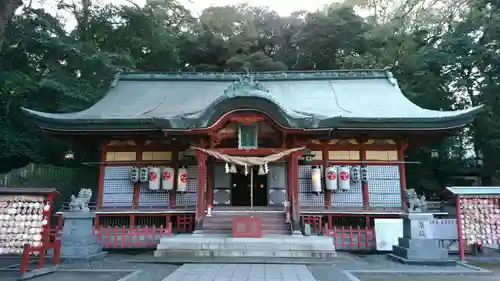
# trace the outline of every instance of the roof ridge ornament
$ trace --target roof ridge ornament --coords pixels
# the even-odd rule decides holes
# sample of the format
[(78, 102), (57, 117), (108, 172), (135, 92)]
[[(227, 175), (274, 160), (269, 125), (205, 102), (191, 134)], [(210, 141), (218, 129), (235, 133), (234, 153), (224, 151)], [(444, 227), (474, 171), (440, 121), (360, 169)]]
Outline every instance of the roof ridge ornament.
[(124, 72), (123, 69), (118, 69), (113, 78), (113, 79), (110, 84), (110, 88), (112, 88), (116, 87), (116, 86), (120, 79), (121, 74)]
[(261, 91), (266, 93), (270, 93), (269, 89), (265, 88), (262, 84), (255, 80), (255, 75), (248, 72), (245, 72), (247, 73), (238, 76), (238, 80), (232, 82), (232, 83), (228, 88), (224, 90), (224, 94), (229, 97), (233, 97), (239, 95), (236, 93), (240, 92), (240, 93), (248, 91), (256, 91), (254, 90)]
[(387, 76), (388, 82), (393, 86), (397, 86), (397, 81), (394, 76), (392, 72), (391, 73), (391, 68), (387, 67), (384, 70)]

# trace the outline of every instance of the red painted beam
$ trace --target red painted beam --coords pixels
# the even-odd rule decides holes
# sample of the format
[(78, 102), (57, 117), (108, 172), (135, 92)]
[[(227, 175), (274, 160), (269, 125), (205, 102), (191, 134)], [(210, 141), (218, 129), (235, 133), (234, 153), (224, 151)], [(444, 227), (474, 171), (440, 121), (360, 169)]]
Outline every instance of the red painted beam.
[(101, 145), (100, 150), (100, 158), (101, 164), (99, 164), (99, 170), (98, 187), (97, 200), (96, 204), (97, 209), (101, 208), (102, 204), (102, 200), (104, 184), (105, 174), (105, 166), (104, 162), (106, 159), (106, 147), (105, 145)]
[(179, 152), (177, 148), (172, 152), (172, 160), (171, 164), (174, 169), (173, 182), (173, 187), (172, 191), (169, 192), (169, 204), (170, 208), (171, 208), (175, 207), (176, 203), (176, 195), (175, 191), (177, 190), (178, 180), (179, 159)]
[[(329, 157), (329, 151), (326, 145), (326, 143), (325, 142), (322, 146), (322, 152), (323, 164), (322, 162), (323, 168), (323, 172), (325, 175), (325, 172), (329, 165), (328, 161)], [(327, 190), (326, 189), (326, 178), (325, 180), (324, 199), (325, 209), (329, 209), (331, 204), (331, 191)]]
[[(406, 209), (406, 201), (405, 197), (406, 183), (406, 175), (405, 164), (400, 162), (399, 167), (400, 188), (401, 192), (401, 200), (403, 208)], [(404, 162), (404, 150), (406, 147), (406, 142), (402, 139), (398, 144), (398, 149), (397, 154), (398, 152), (398, 160), (402, 162)]]
[(297, 151), (292, 153), (290, 159), (290, 174), (289, 174), (291, 182), (292, 198), (292, 202), (293, 206), (292, 211), (292, 222), (294, 231), (296, 230), (300, 230), (300, 210), (299, 193), (298, 170), (299, 166), (298, 162), (299, 158), (303, 151)]
[(213, 196), (214, 170), (214, 166), (213, 161), (211, 161), (207, 163), (207, 197), (206, 195), (207, 201), (205, 207), (205, 209), (207, 209), (209, 204), (211, 206), (213, 203)]
[(195, 230), (201, 230), (204, 213), (204, 198), (203, 194), (205, 185), (205, 181), (206, 161), (206, 154), (198, 149), (196, 154), (198, 163), (197, 168), (197, 185), (196, 196), (197, 200), (196, 204), (195, 225)]
[[(368, 183), (364, 182), (362, 182), (362, 191), (363, 205), (364, 209), (370, 208), (369, 207), (369, 200)], [(364, 143), (365, 142), (363, 142), (360, 148), (360, 160), (362, 161), (366, 161), (366, 147)]]

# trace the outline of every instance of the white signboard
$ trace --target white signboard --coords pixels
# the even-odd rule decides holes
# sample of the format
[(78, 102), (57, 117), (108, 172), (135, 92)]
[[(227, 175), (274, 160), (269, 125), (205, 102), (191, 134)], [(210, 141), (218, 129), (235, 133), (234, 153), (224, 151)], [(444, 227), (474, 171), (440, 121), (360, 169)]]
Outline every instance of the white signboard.
[(377, 243), (376, 247), (377, 251), (392, 251), (392, 245), (398, 245), (398, 238), (403, 236), (403, 219), (381, 219), (377, 218), (374, 219), (375, 225), (375, 231), (376, 243)]

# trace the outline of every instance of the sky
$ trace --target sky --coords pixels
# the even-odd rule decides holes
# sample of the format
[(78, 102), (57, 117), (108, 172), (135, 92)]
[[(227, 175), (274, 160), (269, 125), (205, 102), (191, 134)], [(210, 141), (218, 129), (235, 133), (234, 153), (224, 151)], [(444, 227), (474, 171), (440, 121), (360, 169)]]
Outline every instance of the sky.
[[(324, 7), (324, 6), (333, 2), (332, 0), (293, 0), (289, 1), (285, 0), (249, 0), (245, 1), (233, 0), (180, 0), (185, 6), (197, 13), (199, 13), (205, 8), (212, 6), (228, 5), (233, 4), (247, 3), (253, 6), (266, 6), (282, 15), (282, 16), (286, 16), (295, 11), (302, 10), (316, 11), (318, 9)], [(144, 0), (136, 0), (139, 1), (146, 1)], [(117, 1), (123, 1), (121, 0), (114, 0)]]
[[(322, 8), (326, 5), (336, 1), (334, 0), (282, 0), (177, 0), (187, 8), (190, 9), (194, 16), (200, 14), (202, 10), (208, 7), (225, 5), (246, 3), (253, 6), (266, 6), (277, 12), (282, 16), (287, 16), (292, 12), (300, 10), (306, 10), (314, 12), (318, 9)], [(37, 0), (38, 4), (34, 4), (34, 6), (42, 5), (49, 10), (55, 10), (55, 4), (59, 1), (51, 0)], [(129, 4), (127, 0), (94, 0), (92, 2), (122, 4)], [(145, 4), (147, 0), (130, 0), (133, 2), (141, 6)]]
[[(285, 0), (176, 0), (178, 1), (191, 11), (192, 15), (196, 17), (201, 14), (202, 10), (211, 6), (215, 6), (234, 5), (246, 3), (252, 6), (256, 6), (267, 7), (275, 11), (281, 16), (287, 16), (296, 11), (305, 10), (313, 12), (339, 0), (293, 0), (289, 1)], [(76, 23), (73, 17), (66, 12), (57, 9), (57, 3), (61, 0), (34, 0), (31, 7), (36, 8), (42, 7), (47, 11), (61, 18), (65, 23), (66, 28), (70, 30), (75, 27)], [(112, 3), (118, 5), (130, 5), (130, 1), (143, 7), (147, 0), (91, 0), (93, 3), (106, 4)], [(71, 1), (79, 2), (82, 0), (64, 0), (71, 4)]]

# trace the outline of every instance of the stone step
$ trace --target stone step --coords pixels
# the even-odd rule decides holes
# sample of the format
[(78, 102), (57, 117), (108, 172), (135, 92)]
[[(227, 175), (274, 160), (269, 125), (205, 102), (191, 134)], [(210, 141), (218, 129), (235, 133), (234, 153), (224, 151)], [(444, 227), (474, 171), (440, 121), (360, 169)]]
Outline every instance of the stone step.
[[(207, 222), (203, 222), (203, 227), (206, 228), (214, 228), (228, 229), (232, 229), (232, 224), (230, 223), (221, 223)], [(271, 229), (276, 228), (281, 229), (285, 228), (289, 229), (290, 228), (289, 224), (285, 223), (262, 223), (262, 228), (265, 229)]]
[[(329, 257), (325, 258), (313, 257), (266, 257), (260, 256), (256, 257), (240, 256), (239, 257), (233, 256), (228, 257), (214, 256), (209, 257), (157, 257), (159, 258), (152, 257), (155, 262), (164, 263), (180, 264), (189, 263), (207, 263), (230, 264), (301, 264), (299, 265), (308, 264), (326, 264), (331, 265), (335, 261), (342, 258), (340, 257)], [(146, 262), (150, 262), (149, 260)]]
[(326, 247), (320, 244), (316, 245), (312, 244), (267, 244), (249, 243), (245, 244), (235, 243), (223, 243), (219, 244), (215, 243), (204, 244), (190, 243), (179, 243), (171, 244), (161, 243), (157, 245), (157, 250), (227, 250), (244, 251), (248, 250), (257, 251), (286, 251), (290, 250), (305, 251), (334, 252), (335, 252), (334, 248), (330, 245)]
[[(214, 216), (210, 217), (204, 217), (204, 221), (231, 221), (236, 217), (228, 216), (223, 216), (221, 217)], [(281, 217), (256, 217), (259, 219), (263, 221), (280, 221), (284, 222), (285, 221), (285, 217), (283, 216), (279, 216)]]
[(260, 251), (252, 250), (237, 250), (233, 249), (229, 250), (170, 250), (172, 249), (165, 250), (159, 249), (154, 252), (154, 258), (178, 258), (201, 257), (282, 257), (287, 258), (291, 257), (308, 258), (317, 258), (324, 259), (337, 257), (337, 252), (319, 251), (291, 250)]
[(250, 247), (257, 247), (261, 246), (266, 247), (281, 247), (284, 245), (293, 245), (289, 247), (298, 247), (303, 250), (303, 247), (308, 247), (308, 249), (329, 250), (334, 250), (333, 242), (332, 238), (326, 237), (311, 236), (309, 237), (301, 236), (279, 235), (270, 235), (259, 238), (245, 238), (233, 237), (226, 235), (199, 235), (182, 234), (160, 239), (160, 243), (159, 247), (163, 245), (169, 245), (173, 248), (179, 248), (179, 245), (190, 245), (190, 249), (198, 248), (199, 249), (206, 249), (207, 245), (239, 245), (243, 248), (246, 249)]
[[(233, 221), (233, 217), (221, 217), (223, 218), (211, 217), (209, 218), (205, 217), (204, 219), (204, 223), (205, 221), (216, 222), (231, 222)], [(286, 222), (286, 221), (284, 217), (282, 218), (258, 218), (263, 222)]]
[[(204, 229), (203, 232), (205, 234), (226, 234), (230, 235), (232, 234), (232, 230), (210, 229)], [(273, 229), (275, 230), (263, 230), (262, 233), (263, 235), (274, 234), (289, 234), (292, 232), (288, 229), (289, 230), (283, 229), (284, 230), (279, 230)]]
[(192, 257), (195, 258), (232, 257), (266, 257), (289, 258), (293, 257), (302, 258), (325, 259), (337, 256), (336, 255), (332, 237), (312, 237), (281, 235), (267, 235), (261, 238), (237, 238), (226, 235), (207, 234), (205, 233), (200, 235), (194, 234), (193, 235), (185, 234), (162, 238), (155, 252), (155, 257), (166, 259), (170, 259), (175, 257), (179, 259)]
[[(232, 222), (221, 222), (205, 221), (204, 220), (203, 225), (210, 225), (223, 226), (231, 228), (232, 226)], [(262, 222), (262, 225), (267, 227), (278, 226), (288, 225), (288, 223), (284, 222)]]
[[(203, 232), (210, 234), (232, 234), (232, 222), (235, 217), (242, 217), (240, 216), (248, 217), (250, 213), (244, 212), (227, 212), (217, 213), (217, 212), (212, 214), (212, 216), (204, 218), (203, 227)], [(284, 213), (279, 213), (263, 213), (255, 214), (255, 216), (261, 220), (262, 224), (263, 234), (290, 234), (290, 227), (288, 223), (286, 223)]]

